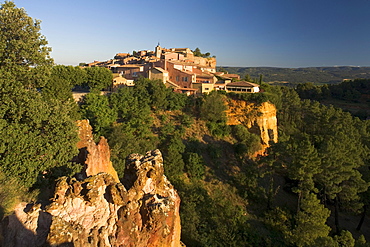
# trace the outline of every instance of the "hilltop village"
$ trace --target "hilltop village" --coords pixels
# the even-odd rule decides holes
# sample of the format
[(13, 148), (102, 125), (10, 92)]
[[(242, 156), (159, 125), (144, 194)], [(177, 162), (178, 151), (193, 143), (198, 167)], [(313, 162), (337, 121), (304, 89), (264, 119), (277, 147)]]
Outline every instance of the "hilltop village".
[(240, 76), (236, 74), (229, 74), (222, 72), (216, 72), (216, 58), (207, 56), (197, 56), (193, 51), (188, 48), (171, 48), (169, 49), (163, 48), (158, 44), (153, 51), (148, 50), (134, 51), (133, 54), (125, 53), (117, 53), (114, 58), (104, 62), (96, 61), (85, 65), (88, 67), (105, 67), (111, 70), (114, 75), (113, 84), (113, 89), (125, 86), (133, 86), (136, 78), (143, 77), (155, 80), (161, 80), (166, 86), (174, 89), (174, 91), (187, 94), (187, 95), (196, 94), (208, 93), (214, 90), (222, 90), (236, 92), (255, 93), (259, 92), (259, 85), (257, 84), (245, 81), (240, 81)]

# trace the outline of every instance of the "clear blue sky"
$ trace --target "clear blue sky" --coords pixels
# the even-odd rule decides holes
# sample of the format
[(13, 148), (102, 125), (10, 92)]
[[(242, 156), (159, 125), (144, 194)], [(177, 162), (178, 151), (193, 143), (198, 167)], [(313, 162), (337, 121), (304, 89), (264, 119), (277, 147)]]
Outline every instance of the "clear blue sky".
[(112, 58), (116, 53), (123, 52), (130, 53), (134, 50), (153, 50), (159, 41), (162, 47), (170, 48), (177, 47), (200, 48), (202, 52), (209, 52), (217, 57), (217, 64), (221, 66), (232, 66), (253, 67), (257, 66), (296, 67), (350, 65), (357, 66), (370, 66), (370, 0), (233, 0), (225, 1), (203, 0), (173, 1), (157, 0), (114, 0), (108, 1), (88, 0), (13, 0), (18, 7), (24, 7), (29, 16), (42, 21), (42, 31), (53, 50), (52, 56), (57, 64), (67, 64), (76, 65), (81, 62), (103, 61)]

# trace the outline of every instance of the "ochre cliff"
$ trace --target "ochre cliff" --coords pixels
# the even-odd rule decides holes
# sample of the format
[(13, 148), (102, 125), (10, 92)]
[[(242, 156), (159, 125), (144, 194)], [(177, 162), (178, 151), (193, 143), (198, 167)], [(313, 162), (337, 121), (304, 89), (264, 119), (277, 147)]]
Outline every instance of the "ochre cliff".
[(263, 149), (259, 154), (262, 154), (269, 145), (270, 142), (277, 142), (278, 140), (277, 120), (276, 113), (276, 108), (272, 103), (266, 102), (259, 104), (248, 102), (244, 100), (230, 100), (228, 103), (228, 108), (227, 112), (228, 120), (227, 125), (238, 125), (240, 124), (246, 126), (251, 132), (256, 134), (261, 137), (261, 142)]
[(158, 246), (171, 247), (180, 246), (180, 233), (181, 229), (179, 211), (180, 199), (173, 187), (164, 175), (162, 156), (158, 149), (147, 153), (145, 157), (137, 154), (129, 156), (123, 183), (117, 183), (111, 175), (106, 173), (100, 173), (80, 181), (74, 178), (61, 177), (57, 184), (54, 197), (49, 205), (44, 208), (39, 204), (19, 204), (14, 214), (7, 217), (3, 222), (3, 240), (4, 246), (72, 246), (76, 247), (109, 246), (122, 246), (137, 247)]
[(116, 182), (119, 182), (118, 174), (113, 167), (112, 163), (110, 160), (110, 151), (109, 146), (107, 141), (104, 137), (100, 137), (100, 140), (98, 144), (95, 144), (92, 132), (92, 128), (88, 120), (80, 120), (76, 122), (79, 129), (79, 138), (81, 140), (77, 143), (77, 147), (80, 151), (78, 157), (75, 158), (74, 161), (81, 164), (85, 166), (84, 172), (86, 176), (96, 175), (101, 172), (104, 172), (112, 175)]

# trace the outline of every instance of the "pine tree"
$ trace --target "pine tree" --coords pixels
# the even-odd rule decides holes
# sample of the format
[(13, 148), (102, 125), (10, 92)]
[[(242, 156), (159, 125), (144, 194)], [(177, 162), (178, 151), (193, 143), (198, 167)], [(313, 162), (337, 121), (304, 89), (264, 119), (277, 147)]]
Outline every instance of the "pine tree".
[(300, 206), (301, 209), (298, 213), (296, 217), (296, 225), (292, 232), (292, 236), (290, 238), (291, 241), (298, 246), (309, 246), (314, 243), (315, 239), (328, 237), (330, 231), (330, 227), (326, 223), (327, 219), (330, 215), (330, 211), (323, 206), (317, 198), (315, 194), (310, 193), (306, 193), (302, 198)]

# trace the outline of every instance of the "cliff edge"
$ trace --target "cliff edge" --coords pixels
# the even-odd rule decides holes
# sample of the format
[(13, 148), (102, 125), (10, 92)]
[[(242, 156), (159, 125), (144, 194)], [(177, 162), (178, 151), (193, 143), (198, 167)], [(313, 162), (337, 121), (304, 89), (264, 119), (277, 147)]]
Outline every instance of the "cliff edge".
[(261, 137), (262, 150), (257, 153), (263, 154), (271, 141), (277, 143), (278, 139), (278, 133), (276, 111), (276, 107), (272, 104), (268, 102), (264, 102), (261, 104), (252, 103), (244, 100), (233, 100), (228, 101), (228, 106), (227, 115), (228, 119), (227, 124), (230, 125), (237, 125), (241, 124), (248, 128), (250, 132), (254, 133)]
[(124, 175), (121, 183), (110, 161), (109, 146), (103, 137), (96, 146), (92, 138), (91, 128), (87, 121), (79, 122), (81, 140), (78, 144), (80, 155), (75, 159), (85, 166), (84, 173), (76, 178), (62, 177), (57, 181), (54, 196), (48, 205), (20, 203), (15, 209), (14, 214), (6, 217), (2, 222), (2, 246), (7, 247), (65, 246), (82, 247), (109, 246), (142, 247), (153, 246), (173, 247), (182, 246), (180, 239), (181, 230), (179, 210), (180, 204), (180, 198), (176, 191), (164, 174), (162, 153), (158, 150), (150, 151), (144, 156), (137, 154), (130, 155), (127, 159)]

